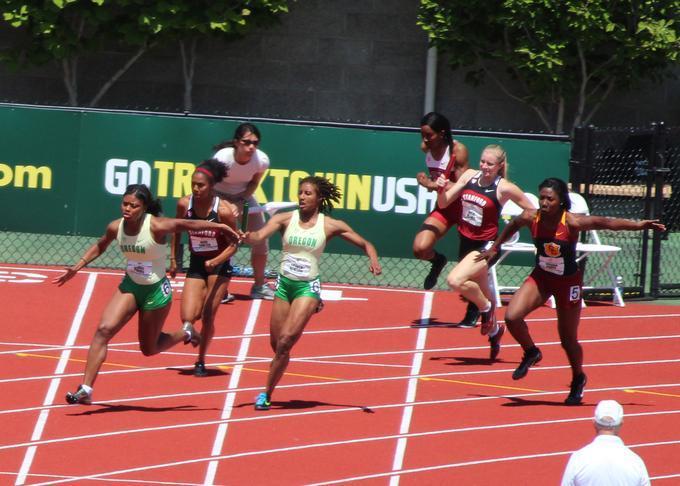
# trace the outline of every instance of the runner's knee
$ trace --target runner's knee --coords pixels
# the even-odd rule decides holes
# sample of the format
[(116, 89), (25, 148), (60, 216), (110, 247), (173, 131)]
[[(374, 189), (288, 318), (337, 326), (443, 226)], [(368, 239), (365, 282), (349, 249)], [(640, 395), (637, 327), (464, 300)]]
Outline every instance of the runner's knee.
[(297, 337), (293, 335), (289, 334), (283, 334), (279, 336), (279, 337), (276, 343), (276, 355), (285, 355), (289, 354), (291, 350), (297, 339)]

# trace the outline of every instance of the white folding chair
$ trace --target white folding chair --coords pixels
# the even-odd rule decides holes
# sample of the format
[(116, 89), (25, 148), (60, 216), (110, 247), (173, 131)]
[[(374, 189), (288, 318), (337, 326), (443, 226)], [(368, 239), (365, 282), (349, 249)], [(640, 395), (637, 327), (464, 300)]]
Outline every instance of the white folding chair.
[[(594, 275), (600, 275), (604, 272), (609, 278), (611, 284), (610, 288), (612, 292), (614, 304), (618, 306), (624, 307), (625, 303), (623, 299), (622, 293), (610, 264), (613, 258), (617, 252), (621, 251), (621, 247), (603, 244), (596, 230), (588, 230), (587, 235), (589, 242), (585, 243), (578, 242), (576, 249), (578, 255), (577, 262), (579, 262), (588, 256), (595, 253), (601, 253), (604, 260), (596, 271), (591, 273)], [(587, 203), (583, 197), (578, 193), (570, 192), (569, 196), (571, 203), (571, 207), (570, 212), (577, 214), (589, 215), (590, 213)], [(595, 288), (588, 285), (594, 279), (590, 279), (587, 283), (584, 279), (583, 288)]]
[[(501, 295), (501, 291), (512, 290), (516, 290), (518, 287), (508, 286), (499, 286), (496, 267), (500, 264), (513, 252), (528, 253), (535, 253), (535, 247), (533, 243), (519, 242), (520, 234), (516, 231), (501, 247), (501, 251), (499, 259), (489, 270), (489, 277), (490, 283), (493, 287), (493, 293), (495, 294), (496, 306), (502, 307)], [(524, 210), (512, 201), (508, 201), (503, 207), (501, 211), (501, 217), (507, 224), (512, 218), (521, 214)], [(539, 207), (538, 197), (531, 193), (525, 192), (525, 194), (535, 208)]]

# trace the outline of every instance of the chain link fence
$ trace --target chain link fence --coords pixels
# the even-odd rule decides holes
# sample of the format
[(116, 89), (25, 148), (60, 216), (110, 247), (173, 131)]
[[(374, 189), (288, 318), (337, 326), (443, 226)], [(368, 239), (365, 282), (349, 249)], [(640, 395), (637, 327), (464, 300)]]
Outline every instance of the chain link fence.
[[(384, 273), (379, 276), (372, 275), (368, 269), (368, 258), (362, 255), (327, 253), (322, 256), (322, 281), (332, 283), (409, 288), (422, 288), (423, 282), (430, 268), (430, 264), (416, 259), (379, 257)], [(29, 264), (67, 266), (74, 265), (86, 249), (97, 240), (93, 237), (38, 234), (11, 232), (0, 232), (0, 261), (12, 264)], [(88, 266), (92, 268), (123, 270), (125, 266), (125, 259), (113, 243), (106, 252)], [(530, 265), (525, 266), (512, 266), (504, 265), (499, 268), (499, 278), (505, 285), (518, 286), (530, 271)], [(243, 247), (232, 259), (235, 277), (252, 277), (249, 248)], [(280, 250), (270, 249), (266, 274), (267, 278), (275, 278), (280, 261)], [(443, 290), (447, 288), (444, 276), (452, 269), (456, 261), (450, 261), (444, 269), (435, 289)], [(189, 251), (183, 251), (182, 259), (184, 268), (188, 268), (189, 260)], [(449, 256), (454, 254), (453, 249), (449, 252), (446, 248), (442, 248)]]
[[(581, 193), (587, 199), (592, 214), (633, 219), (661, 219), (669, 228), (664, 234), (643, 231), (599, 231), (603, 243), (621, 247), (621, 251), (614, 257), (611, 265), (624, 292), (624, 297), (680, 297), (680, 261), (678, 225), (680, 218), (680, 178), (678, 174), (680, 143), (680, 129), (668, 128), (659, 123), (645, 128), (611, 128), (583, 127), (576, 130), (572, 154), (570, 178), (572, 190)], [(601, 265), (603, 257), (592, 257), (586, 266), (586, 281), (591, 280), (596, 287), (610, 287), (606, 275), (597, 272)], [(611, 290), (602, 290), (602, 296), (610, 296)]]

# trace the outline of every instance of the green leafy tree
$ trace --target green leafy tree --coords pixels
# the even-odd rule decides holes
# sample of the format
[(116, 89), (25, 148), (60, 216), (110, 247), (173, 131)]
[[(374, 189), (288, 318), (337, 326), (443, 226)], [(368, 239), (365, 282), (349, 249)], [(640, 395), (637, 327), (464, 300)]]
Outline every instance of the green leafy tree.
[(19, 31), (16, 44), (1, 52), (2, 60), (17, 68), (56, 62), (61, 66), (70, 105), (79, 105), (78, 92), (79, 66), (84, 55), (102, 54), (105, 49), (129, 53), (127, 60), (120, 66), (115, 67), (87, 105), (96, 106), (104, 95), (122, 75), (150, 49), (165, 42), (179, 41), (182, 48), (185, 83), (193, 78), (196, 43), (201, 36), (213, 35), (228, 40), (243, 34), (255, 26), (271, 21), (277, 14), (287, 11), (287, 2), (283, 0), (194, 0), (44, 0), (33, 2), (14, 0), (0, 0), (2, 20)]
[(198, 45), (203, 40), (210, 39), (228, 42), (242, 37), (256, 28), (271, 25), (280, 19), (280, 15), (288, 12), (288, 0), (254, 0), (232, 1), (196, 0), (192, 1), (178, 0), (165, 0), (165, 8), (157, 8), (152, 1), (149, 5), (147, 18), (165, 44), (177, 40), (180, 49), (184, 87), (184, 111), (192, 111), (192, 101), (193, 82), (196, 66)]
[(670, 74), (680, 55), (680, 0), (507, 0), (476, 2), (461, 0), (420, 0), (417, 24), (427, 33), (431, 44), (447, 55), (450, 68), (467, 68), (466, 81), (476, 85), (490, 79), (506, 95), (531, 107), (548, 131), (562, 133), (569, 128), (588, 123), (613, 90), (627, 91), (637, 88), (644, 80), (659, 81)]

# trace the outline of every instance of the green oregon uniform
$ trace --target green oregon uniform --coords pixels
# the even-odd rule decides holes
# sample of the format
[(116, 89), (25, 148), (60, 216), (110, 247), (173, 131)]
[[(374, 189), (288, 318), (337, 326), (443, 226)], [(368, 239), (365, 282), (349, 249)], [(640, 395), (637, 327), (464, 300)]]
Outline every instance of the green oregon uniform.
[(172, 299), (172, 292), (170, 283), (165, 274), (165, 260), (167, 253), (167, 244), (160, 244), (155, 241), (150, 228), (152, 216), (146, 212), (138, 235), (127, 235), (124, 230), (124, 222), (122, 218), (118, 228), (117, 238), (121, 251), (127, 260), (126, 274), (119, 286), (120, 292), (133, 294), (139, 309), (150, 310), (161, 308), (170, 303)]
[(297, 297), (306, 296), (321, 300), (321, 289), (318, 264), (326, 243), (324, 224), (324, 213), (318, 213), (316, 224), (311, 228), (302, 228), (299, 224), (299, 211), (293, 211), (290, 221), (283, 236), (283, 251), (282, 260), (277, 281), (276, 296), (291, 303)]

